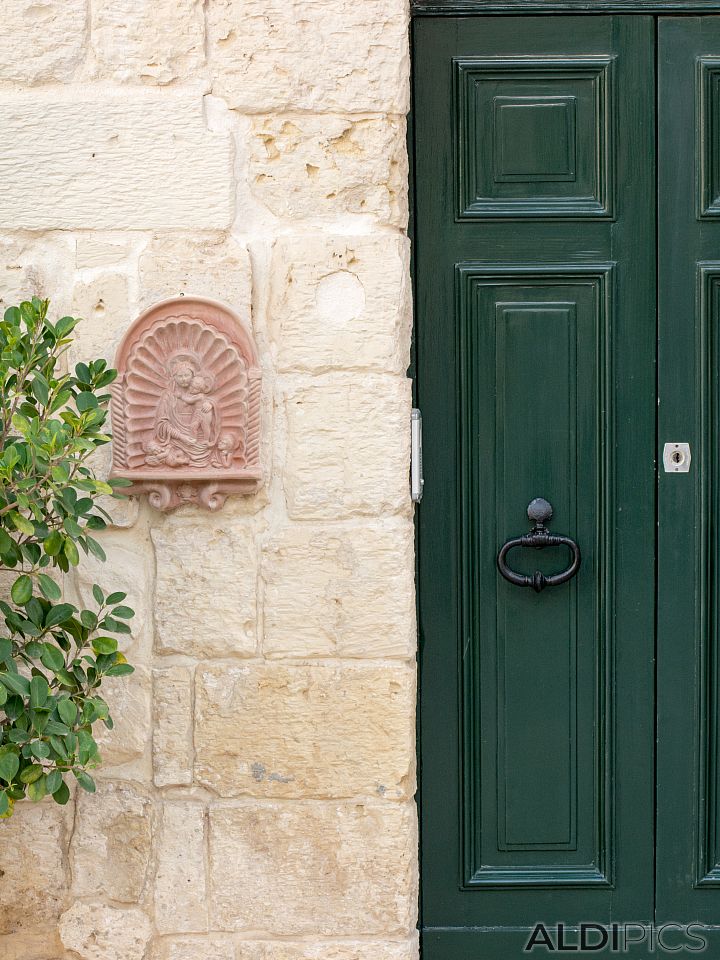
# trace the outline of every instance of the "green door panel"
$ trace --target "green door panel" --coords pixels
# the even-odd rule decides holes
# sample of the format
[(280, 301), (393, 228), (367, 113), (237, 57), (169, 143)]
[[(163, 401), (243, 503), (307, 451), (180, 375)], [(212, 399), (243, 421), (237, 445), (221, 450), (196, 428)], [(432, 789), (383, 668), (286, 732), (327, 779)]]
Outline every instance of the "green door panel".
[[(424, 415), (426, 495), (418, 515), (421, 681), (422, 928), (425, 960), (518, 958), (534, 924), (653, 920), (654, 846), (654, 654), (656, 253), (655, 248), (655, 24), (652, 16), (584, 16), (574, 17), (493, 17), (420, 19), (414, 23), (415, 246), (418, 398)], [(555, 507), (550, 529), (578, 540), (584, 560), (574, 581), (538, 594), (503, 581), (494, 561), (503, 541), (528, 532), (527, 504), (540, 495)], [(569, 562), (564, 547), (542, 551), (514, 550), (509, 559), (519, 571), (556, 572)]]
[(658, 111), (659, 133), (658, 193), (659, 321), (659, 440), (690, 442), (693, 456), (690, 474), (659, 473), (658, 630), (657, 910), (659, 919), (694, 919), (720, 925), (720, 794), (718, 690), (720, 607), (720, 503), (720, 125), (720, 17), (660, 18), (658, 33)]

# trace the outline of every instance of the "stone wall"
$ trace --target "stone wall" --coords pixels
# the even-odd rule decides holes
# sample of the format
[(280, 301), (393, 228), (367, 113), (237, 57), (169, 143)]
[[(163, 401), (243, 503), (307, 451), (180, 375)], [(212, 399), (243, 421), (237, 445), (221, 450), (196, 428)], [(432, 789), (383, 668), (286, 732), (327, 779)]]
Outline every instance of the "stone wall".
[(105, 741), (97, 796), (80, 795), (66, 808), (28, 804), (0, 827), (0, 957), (11, 960), (406, 960), (416, 956), (417, 841), (415, 816), (413, 531), (408, 489), (410, 385), (406, 377), (410, 334), (405, 117), (408, 106), (407, 0), (4, 0), (0, 92), (0, 296), (3, 306), (33, 294), (50, 296), (57, 312), (83, 316), (74, 357), (112, 356), (123, 332), (141, 309), (166, 296), (195, 293), (224, 300), (251, 324), (262, 355), (265, 488), (254, 498), (233, 500), (217, 515), (186, 507), (166, 517), (133, 500), (112, 508), (116, 525), (103, 539), (110, 561), (102, 568), (86, 562), (67, 595), (85, 596), (94, 580), (126, 591), (138, 613), (128, 655), (138, 672), (109, 691), (118, 725)]

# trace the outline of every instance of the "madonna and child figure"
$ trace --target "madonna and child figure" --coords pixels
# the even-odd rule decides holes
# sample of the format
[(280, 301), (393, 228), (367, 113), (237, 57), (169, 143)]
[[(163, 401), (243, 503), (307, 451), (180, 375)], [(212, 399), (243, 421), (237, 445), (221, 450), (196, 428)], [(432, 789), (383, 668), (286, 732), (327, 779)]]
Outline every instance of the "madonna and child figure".
[(169, 383), (161, 395), (157, 408), (153, 440), (145, 444), (145, 463), (155, 465), (226, 468), (231, 465), (233, 454), (238, 445), (238, 439), (234, 434), (221, 432), (221, 418), (215, 402), (210, 395), (214, 385), (213, 377), (202, 372), (192, 357), (177, 357), (168, 363)]

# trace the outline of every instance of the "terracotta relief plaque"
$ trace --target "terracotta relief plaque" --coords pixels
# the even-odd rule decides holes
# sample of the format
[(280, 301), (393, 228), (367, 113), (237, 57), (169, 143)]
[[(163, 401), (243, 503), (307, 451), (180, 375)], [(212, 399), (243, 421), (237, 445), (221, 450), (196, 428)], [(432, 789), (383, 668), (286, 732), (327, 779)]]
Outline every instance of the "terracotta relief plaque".
[(220, 508), (230, 494), (255, 492), (262, 480), (259, 458), (261, 373), (253, 340), (241, 320), (226, 306), (205, 298), (183, 297), (161, 302), (140, 315), (128, 331), (120, 345), (116, 360), (118, 379), (112, 387), (113, 476), (132, 480), (131, 494), (147, 493), (152, 506), (166, 511), (184, 503), (195, 503), (212, 510)]

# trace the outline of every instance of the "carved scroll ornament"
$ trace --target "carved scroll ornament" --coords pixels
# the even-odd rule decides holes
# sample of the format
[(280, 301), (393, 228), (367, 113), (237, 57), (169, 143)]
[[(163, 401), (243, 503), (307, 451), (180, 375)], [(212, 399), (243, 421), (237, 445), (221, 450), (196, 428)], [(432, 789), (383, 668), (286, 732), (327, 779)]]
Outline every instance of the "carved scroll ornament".
[(260, 450), (260, 407), (261, 373), (253, 339), (239, 318), (226, 306), (205, 298), (183, 297), (160, 302), (139, 316), (120, 343), (116, 361), (119, 377), (112, 387), (113, 476), (132, 480), (131, 494), (147, 493), (151, 504), (162, 511), (187, 503), (195, 503), (212, 510), (221, 508), (229, 494), (252, 493), (261, 485)]

